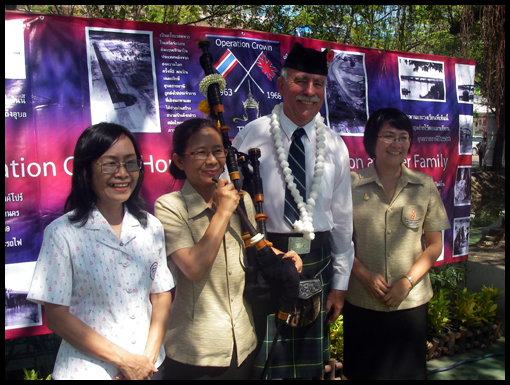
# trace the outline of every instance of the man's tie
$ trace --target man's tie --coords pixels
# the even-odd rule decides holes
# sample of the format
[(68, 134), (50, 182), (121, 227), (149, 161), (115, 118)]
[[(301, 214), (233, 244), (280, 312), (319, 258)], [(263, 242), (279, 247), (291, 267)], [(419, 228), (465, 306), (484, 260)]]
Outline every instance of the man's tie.
[[(299, 127), (295, 131), (292, 137), (292, 142), (289, 150), (288, 163), (294, 177), (294, 181), (304, 201), (306, 202), (306, 179), (305, 156), (305, 152), (301, 137), (305, 132), (303, 128)], [(293, 230), (293, 227), (294, 222), (299, 219), (300, 215), (297, 205), (292, 195), (290, 190), (286, 187), (285, 199), (284, 218)]]

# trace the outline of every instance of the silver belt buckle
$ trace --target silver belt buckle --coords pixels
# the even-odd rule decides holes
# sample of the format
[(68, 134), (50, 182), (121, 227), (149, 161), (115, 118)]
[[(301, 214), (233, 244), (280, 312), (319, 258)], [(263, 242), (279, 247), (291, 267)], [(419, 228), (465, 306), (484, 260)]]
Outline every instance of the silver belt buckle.
[(294, 250), (297, 254), (301, 255), (302, 254), (308, 254), (310, 251), (311, 241), (306, 239), (303, 237), (289, 237), (288, 240), (288, 250)]

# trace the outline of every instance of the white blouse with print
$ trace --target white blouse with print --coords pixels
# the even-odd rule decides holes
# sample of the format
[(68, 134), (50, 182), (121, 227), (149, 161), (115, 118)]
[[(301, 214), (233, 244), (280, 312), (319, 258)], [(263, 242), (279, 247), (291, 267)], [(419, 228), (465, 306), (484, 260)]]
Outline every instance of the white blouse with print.
[[(46, 302), (69, 307), (69, 312), (104, 337), (133, 354), (143, 354), (149, 331), (152, 309), (148, 295), (168, 291), (175, 286), (173, 278), (167, 266), (163, 228), (158, 219), (148, 213), (148, 226), (144, 229), (135, 217), (125, 210), (120, 239), (116, 235), (100, 212), (96, 208), (84, 226), (80, 227), (70, 222), (68, 213), (52, 222), (45, 230), (42, 244), (27, 299), (42, 304)], [(120, 370), (112, 364), (89, 356), (78, 351), (63, 339), (54, 368), (53, 379), (112, 379)], [(155, 366), (159, 367), (164, 359), (164, 350), (160, 348), (160, 353)]]

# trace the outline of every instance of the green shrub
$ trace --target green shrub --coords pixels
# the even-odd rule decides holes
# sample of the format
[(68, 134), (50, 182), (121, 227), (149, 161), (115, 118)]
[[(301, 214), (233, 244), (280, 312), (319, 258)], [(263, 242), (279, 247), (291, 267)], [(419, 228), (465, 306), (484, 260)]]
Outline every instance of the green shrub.
[(435, 292), (433, 298), (429, 301), (428, 310), (428, 321), (429, 327), (434, 334), (440, 334), (445, 327), (451, 326), (451, 318), (450, 320), (451, 312), (449, 306), (450, 302), (447, 298), (449, 293), (447, 290), (441, 289), (437, 292)]
[(479, 317), (481, 318), (483, 322), (493, 322), (495, 317), (495, 311), (497, 308), (497, 304), (494, 303), (502, 292), (494, 288), (491, 284), (491, 287), (486, 287), (485, 284), (482, 288), (477, 301), (478, 308), (477, 309)]
[(459, 263), (452, 263), (435, 267), (429, 270), (429, 274), (431, 281), (432, 286), (434, 293), (438, 292), (440, 289), (444, 289), (452, 293), (455, 293), (461, 290), (465, 287), (466, 280), (466, 276), (467, 270)]
[(467, 291), (467, 288), (465, 288), (456, 294), (456, 298), (454, 302), (453, 308), (454, 312), (454, 317), (456, 321), (456, 327), (458, 328), (462, 326), (469, 328), (478, 326), (482, 323), (482, 319), (479, 315), (477, 304), (479, 293), (472, 293)]
[(330, 338), (331, 358), (340, 359), (343, 355), (343, 347), (344, 343), (343, 332), (343, 315), (340, 315), (335, 322), (330, 324)]
[[(42, 378), (38, 378), (39, 376), (39, 372), (37, 372), (34, 370), (33, 369), (29, 371), (23, 368), (24, 374), (24, 380), (42, 380)], [(50, 374), (44, 379), (47, 380), (51, 380), (51, 374)]]

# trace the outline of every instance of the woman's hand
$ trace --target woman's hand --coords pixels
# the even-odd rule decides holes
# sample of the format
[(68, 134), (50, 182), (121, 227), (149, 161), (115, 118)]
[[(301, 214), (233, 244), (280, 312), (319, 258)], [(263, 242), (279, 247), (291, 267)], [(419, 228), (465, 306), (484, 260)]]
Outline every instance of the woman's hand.
[(283, 254), (282, 259), (285, 258), (291, 258), (295, 265), (298, 274), (301, 274), (303, 265), (301, 257), (294, 251), (293, 250), (289, 251), (286, 253), (284, 253), (278, 249), (272, 247), (272, 249), (275, 254), (275, 255), (279, 255)]
[(291, 258), (294, 263), (298, 274), (301, 274), (303, 265), (301, 257), (294, 251), (292, 250), (283, 255), (282, 259), (285, 258)]
[(212, 198), (213, 203), (212, 206), (214, 210), (218, 213), (224, 212), (231, 216), (236, 209), (239, 203), (240, 198), (239, 193), (235, 188), (232, 183), (228, 183), (227, 179), (219, 179), (217, 186)]
[(369, 270), (363, 267), (363, 270), (358, 277), (367, 291), (372, 297), (372, 298), (381, 300), (389, 291), (390, 287), (383, 277), (379, 274)]
[(406, 297), (409, 292), (412, 288), (411, 284), (408, 279), (404, 277), (395, 282), (390, 286), (390, 290), (380, 299), (389, 307), (395, 307), (399, 306)]
[(120, 380), (149, 380), (152, 376), (157, 370), (147, 356), (143, 355), (131, 354), (129, 353), (122, 357), (122, 363), (123, 364), (119, 365), (120, 373), (115, 376), (115, 379)]
[(411, 289), (412, 288), (411, 284), (408, 279), (405, 277), (395, 282), (391, 285), (389, 291), (380, 299), (389, 307), (398, 307), (403, 300), (404, 300)]

